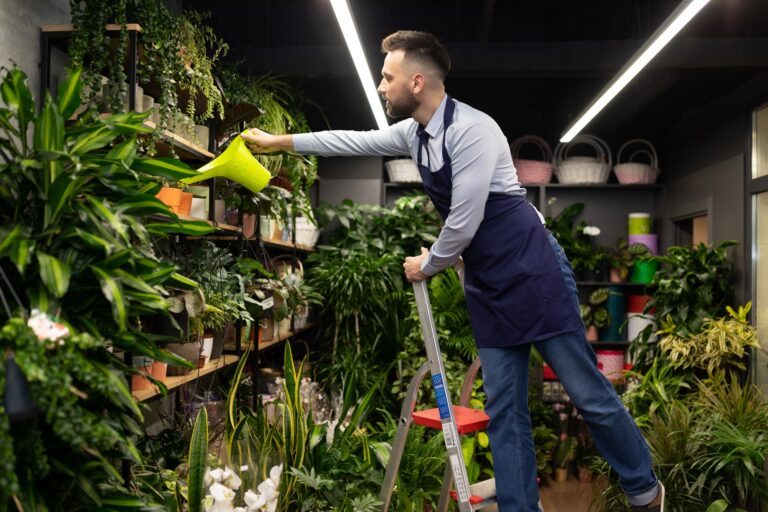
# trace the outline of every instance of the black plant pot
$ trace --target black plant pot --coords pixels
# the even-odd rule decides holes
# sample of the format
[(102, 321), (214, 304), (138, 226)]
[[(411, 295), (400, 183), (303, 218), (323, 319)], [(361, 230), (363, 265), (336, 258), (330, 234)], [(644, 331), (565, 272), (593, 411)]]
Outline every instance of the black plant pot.
[(17, 422), (27, 420), (40, 414), (41, 412), (39, 408), (32, 398), (30, 389), (26, 378), (21, 369), (15, 361), (14, 357), (12, 354), (7, 357), (6, 364), (6, 380), (4, 394), (4, 401), (5, 411), (11, 422)]
[(232, 339), (234, 335), (234, 324), (230, 323), (229, 322), (223, 331), (218, 331), (214, 333), (212, 349), (210, 359), (217, 359), (221, 357), (223, 353), (225, 341)]
[(164, 315), (155, 315), (148, 318), (148, 328), (151, 333), (164, 336), (177, 340), (187, 340), (189, 335), (189, 316), (186, 310), (179, 313), (170, 313), (171, 317), (176, 321), (181, 329), (181, 331), (175, 326), (170, 318)]

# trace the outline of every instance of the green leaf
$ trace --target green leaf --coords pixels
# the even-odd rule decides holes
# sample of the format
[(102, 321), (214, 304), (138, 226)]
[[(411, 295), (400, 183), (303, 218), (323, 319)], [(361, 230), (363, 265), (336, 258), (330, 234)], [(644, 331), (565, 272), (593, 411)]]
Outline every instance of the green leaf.
[(111, 253), (113, 246), (107, 241), (80, 228), (76, 227), (65, 234), (65, 238), (71, 238), (75, 237), (91, 248), (103, 250), (105, 255), (109, 255)]
[(40, 272), (40, 276), (47, 289), (56, 297), (60, 298), (64, 296), (69, 286), (70, 276), (70, 271), (69, 266), (54, 257), (39, 251), (36, 254)]
[(93, 207), (93, 211), (104, 220), (106, 220), (115, 232), (116, 233), (127, 242), (129, 241), (124, 225), (112, 211), (108, 208), (98, 199), (90, 195), (86, 195), (86, 198), (89, 204)]
[(43, 108), (35, 123), (34, 138), (35, 147), (39, 152), (52, 151), (61, 151), (64, 146), (64, 122), (58, 110), (53, 104), (50, 94), (47, 94)]
[(22, 146), (25, 153), (27, 146), (26, 140), (27, 128), (34, 117), (35, 107), (34, 101), (28, 84), (26, 74), (17, 67), (8, 71), (5, 78), (0, 86), (0, 94), (4, 102), (12, 112), (14, 112), (18, 121), (18, 131), (21, 137)]
[(136, 154), (136, 146), (135, 139), (130, 139), (112, 148), (107, 155), (107, 158), (120, 161), (127, 167), (130, 168), (133, 164)]
[(128, 197), (115, 204), (115, 208), (125, 213), (136, 215), (158, 214), (175, 216), (169, 208), (161, 201), (155, 197), (142, 194), (138, 194)]
[(708, 508), (706, 512), (722, 512), (726, 511), (729, 505), (727, 501), (723, 499), (719, 499), (711, 504)]
[(197, 282), (190, 279), (180, 274), (173, 272), (170, 276), (169, 283), (167, 284), (183, 289), (189, 289), (191, 290), (196, 289), (200, 286)]
[(56, 223), (63, 209), (82, 183), (84, 178), (78, 178), (68, 174), (61, 174), (54, 180), (49, 192), (49, 197), (45, 207), (45, 227)]
[(135, 161), (132, 168), (137, 171), (154, 176), (170, 180), (177, 181), (187, 177), (198, 175), (197, 171), (191, 170), (189, 166), (177, 160), (169, 158), (152, 158), (150, 159), (140, 159)]
[(92, 265), (91, 268), (100, 281), (102, 293), (112, 306), (112, 315), (119, 328), (119, 332), (123, 332), (126, 328), (127, 314), (121, 284), (109, 274), (100, 268)]
[(11, 229), (4, 226), (0, 228), (0, 257), (4, 257), (13, 250), (12, 245), (22, 232), (22, 226), (18, 224)]
[(77, 155), (86, 155), (91, 152), (104, 147), (111, 143), (119, 134), (112, 131), (107, 127), (96, 125), (94, 128), (90, 128), (83, 134), (77, 137), (71, 149), (71, 153)]
[(150, 223), (145, 226), (148, 232), (155, 234), (182, 234), (194, 236), (203, 236), (211, 233), (215, 231), (215, 228), (206, 222), (202, 221), (183, 221), (178, 223)]
[(69, 70), (65, 79), (59, 86), (57, 95), (58, 99), (58, 111), (63, 119), (69, 119), (74, 113), (77, 108), (81, 103), (81, 90), (82, 86), (80, 78), (81, 78), (82, 70), (78, 68), (77, 69)]
[(204, 497), (203, 488), (203, 479), (206, 468), (206, 461), (208, 442), (208, 421), (206, 407), (201, 407), (195, 422), (191, 438), (188, 459), (189, 468), (188, 481), (188, 500), (189, 512), (200, 512), (202, 509), (201, 505)]

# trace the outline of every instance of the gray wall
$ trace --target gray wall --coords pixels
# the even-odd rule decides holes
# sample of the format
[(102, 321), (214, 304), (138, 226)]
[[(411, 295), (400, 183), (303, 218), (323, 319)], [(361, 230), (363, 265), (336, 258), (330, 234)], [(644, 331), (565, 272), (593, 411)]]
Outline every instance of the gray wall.
[(69, 0), (1, 0), (0, 5), (0, 65), (9, 67), (12, 60), (27, 73), (32, 91), (37, 99), (39, 88), (40, 71), (39, 67), (40, 57), (40, 30), (42, 25), (47, 24), (70, 23)]
[(748, 109), (749, 99), (745, 98), (740, 109), (731, 112), (729, 117), (715, 120), (706, 131), (695, 133), (685, 139), (669, 140), (661, 154), (666, 156), (660, 162), (666, 194), (666, 205), (662, 224), (662, 245), (666, 247), (674, 243), (675, 228), (673, 219), (707, 211), (709, 217), (709, 241), (735, 240), (739, 243), (731, 252), (731, 259), (737, 267), (736, 301), (743, 303), (746, 299), (745, 257), (751, 253), (745, 246), (748, 242), (745, 231), (745, 207), (746, 143), (748, 132)]
[(321, 179), (319, 186), (319, 200), (336, 206), (345, 199), (349, 199), (357, 203), (363, 203), (376, 205), (380, 204), (383, 175), (383, 162), (381, 157), (335, 157), (331, 158), (319, 158), (318, 163), (318, 174)]

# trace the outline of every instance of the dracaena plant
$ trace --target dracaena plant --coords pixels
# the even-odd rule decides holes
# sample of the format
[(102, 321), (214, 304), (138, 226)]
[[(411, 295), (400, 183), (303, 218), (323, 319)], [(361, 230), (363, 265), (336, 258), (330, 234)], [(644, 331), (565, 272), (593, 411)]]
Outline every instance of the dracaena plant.
[[(146, 115), (127, 113), (98, 118), (84, 118), (72, 124), (64, 124), (80, 104), (80, 71), (71, 72), (61, 85), (56, 100), (48, 94), (38, 112), (23, 71), (4, 68), (0, 88), (4, 106), (0, 110), (0, 265), (18, 299), (15, 312), (0, 311), (0, 348), (14, 356), (43, 414), (8, 430), (6, 416), (1, 414), (0, 445), (12, 448), (17, 458), (5, 461), (0, 476), (0, 510), (13, 502), (27, 510), (74, 510), (106, 507), (101, 482), (122, 483), (113, 463), (123, 457), (141, 463), (131, 439), (142, 419), (125, 383), (132, 369), (106, 349), (111, 348), (176, 364), (188, 364), (156, 346), (152, 338), (140, 329), (139, 315), (168, 314), (167, 287), (195, 289), (196, 283), (178, 274), (173, 264), (159, 260), (152, 251), (151, 236), (169, 233), (206, 234), (212, 229), (205, 223), (181, 222), (154, 196), (162, 179), (180, 179), (194, 172), (176, 160), (143, 158), (137, 155), (137, 137), (149, 134), (141, 124)], [(34, 309), (68, 326), (70, 335), (60, 343), (37, 342), (26, 325), (26, 316)], [(151, 219), (149, 215), (166, 218), (167, 222)]]

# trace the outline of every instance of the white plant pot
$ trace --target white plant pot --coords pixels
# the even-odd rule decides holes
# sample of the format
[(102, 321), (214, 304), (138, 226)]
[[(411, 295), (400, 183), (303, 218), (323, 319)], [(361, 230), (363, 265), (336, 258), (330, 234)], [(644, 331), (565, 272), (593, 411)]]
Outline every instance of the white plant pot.
[(225, 223), (225, 203), (224, 199), (215, 199), (215, 214), (214, 219), (215, 217), (216, 222), (223, 224)]

